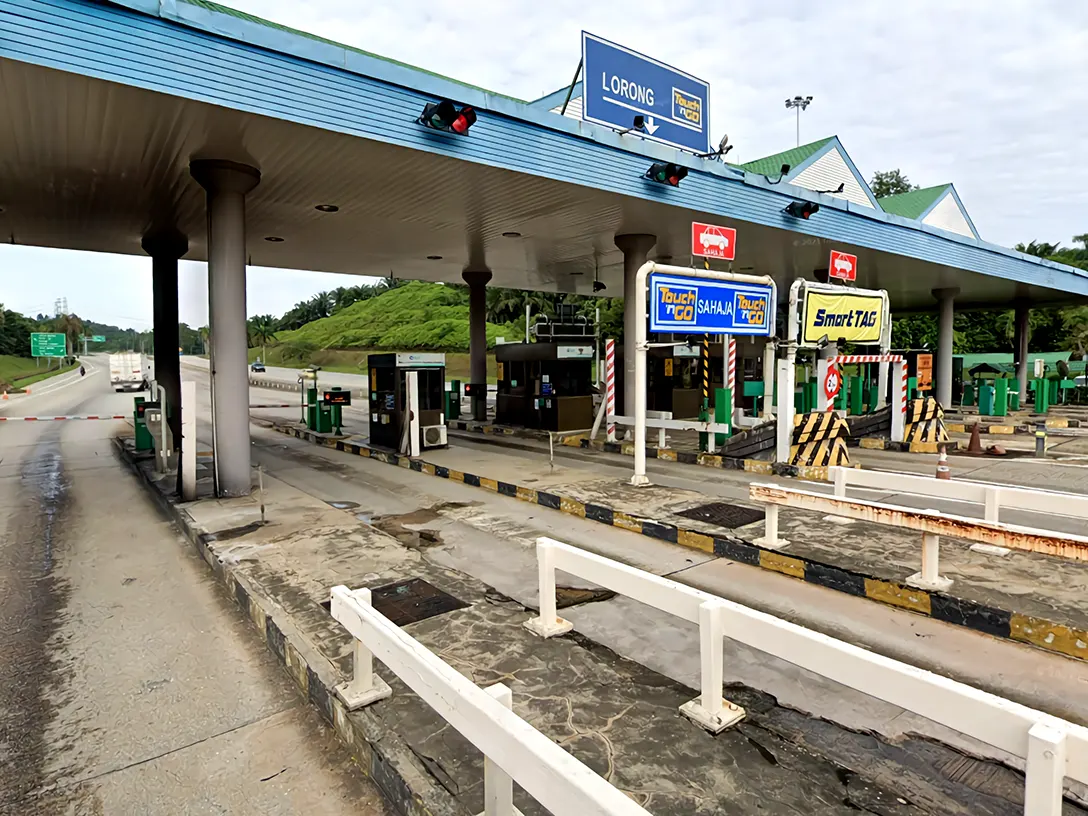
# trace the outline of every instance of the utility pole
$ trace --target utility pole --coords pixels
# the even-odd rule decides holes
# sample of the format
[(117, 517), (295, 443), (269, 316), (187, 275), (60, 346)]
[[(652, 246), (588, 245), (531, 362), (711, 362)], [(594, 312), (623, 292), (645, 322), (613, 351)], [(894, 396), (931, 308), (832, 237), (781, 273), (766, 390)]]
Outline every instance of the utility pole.
[(785, 99), (785, 107), (788, 109), (795, 109), (796, 113), (796, 146), (800, 145), (799, 124), (800, 112), (806, 109), (812, 101), (812, 96), (803, 97), (798, 95), (791, 99)]

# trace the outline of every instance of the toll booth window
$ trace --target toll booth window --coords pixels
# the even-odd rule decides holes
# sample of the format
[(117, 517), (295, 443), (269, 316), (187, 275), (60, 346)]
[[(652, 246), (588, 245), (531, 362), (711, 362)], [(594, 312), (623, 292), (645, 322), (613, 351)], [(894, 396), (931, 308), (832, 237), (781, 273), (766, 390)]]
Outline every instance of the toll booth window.
[(422, 370), (418, 371), (420, 411), (444, 410), (444, 368), (430, 370)]
[(375, 388), (376, 392), (393, 392), (395, 388), (396, 369), (391, 367), (382, 367), (373, 369)]

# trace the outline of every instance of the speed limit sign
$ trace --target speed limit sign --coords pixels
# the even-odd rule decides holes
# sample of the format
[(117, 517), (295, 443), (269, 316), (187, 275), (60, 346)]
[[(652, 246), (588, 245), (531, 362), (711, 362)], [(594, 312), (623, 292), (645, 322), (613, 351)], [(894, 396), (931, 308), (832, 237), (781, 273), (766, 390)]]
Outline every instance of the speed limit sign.
[(824, 378), (823, 387), (824, 394), (829, 403), (835, 399), (841, 389), (842, 383), (842, 378), (836, 366), (829, 364), (826, 374)]

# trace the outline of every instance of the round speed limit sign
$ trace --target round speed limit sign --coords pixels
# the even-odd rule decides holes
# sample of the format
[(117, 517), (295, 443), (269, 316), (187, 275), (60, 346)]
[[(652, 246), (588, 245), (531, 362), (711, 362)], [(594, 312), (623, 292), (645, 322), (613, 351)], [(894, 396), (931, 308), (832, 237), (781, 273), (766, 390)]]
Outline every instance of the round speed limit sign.
[(842, 378), (836, 366), (829, 366), (826, 373), (823, 384), (824, 395), (829, 402), (834, 400), (841, 388), (842, 382)]

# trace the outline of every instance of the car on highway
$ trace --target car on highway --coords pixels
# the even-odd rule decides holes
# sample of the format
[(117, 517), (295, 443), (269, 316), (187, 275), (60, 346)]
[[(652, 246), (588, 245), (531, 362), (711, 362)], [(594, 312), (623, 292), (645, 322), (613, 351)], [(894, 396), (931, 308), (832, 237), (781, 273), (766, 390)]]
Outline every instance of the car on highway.
[(265, 365), (258, 359), (251, 364), (251, 372), (265, 372), (266, 370)]

